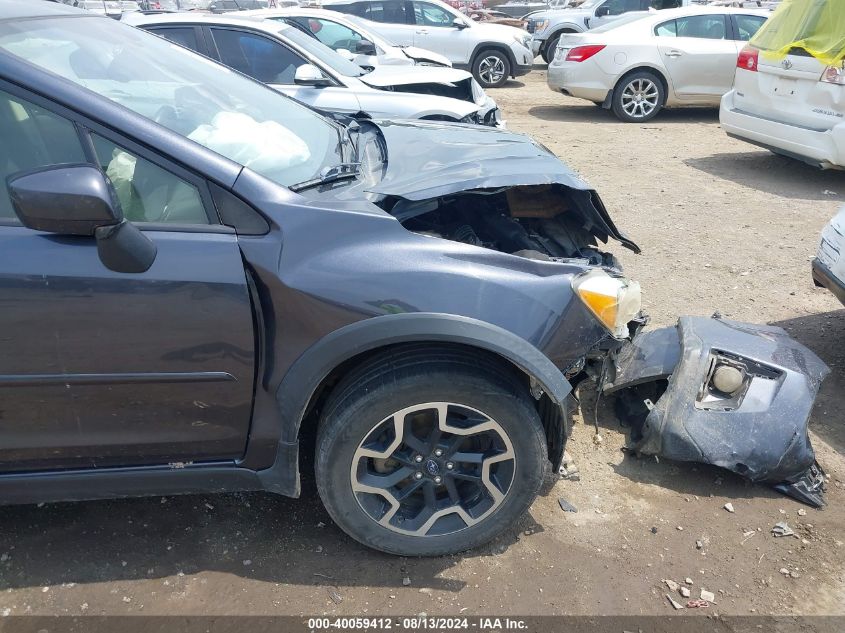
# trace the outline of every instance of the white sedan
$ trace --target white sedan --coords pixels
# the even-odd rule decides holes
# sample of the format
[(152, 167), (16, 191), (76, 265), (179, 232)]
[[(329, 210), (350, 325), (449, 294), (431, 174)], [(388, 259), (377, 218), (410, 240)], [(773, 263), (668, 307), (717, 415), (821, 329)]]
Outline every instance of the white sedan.
[(731, 89), (738, 54), (744, 43), (754, 35), (770, 14), (766, 11), (720, 7), (691, 6), (648, 13), (632, 13), (609, 24), (587, 32), (562, 36), (553, 60), (548, 69), (548, 83), (551, 88), (564, 94), (589, 100), (612, 110), (624, 122), (642, 122), (653, 118), (663, 107), (692, 106), (718, 106), (722, 95)]

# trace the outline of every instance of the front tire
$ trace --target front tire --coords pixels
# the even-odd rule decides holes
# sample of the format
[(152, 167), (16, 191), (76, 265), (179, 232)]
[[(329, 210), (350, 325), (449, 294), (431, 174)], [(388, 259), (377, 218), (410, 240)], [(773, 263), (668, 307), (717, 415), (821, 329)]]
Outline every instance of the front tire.
[(632, 73), (622, 78), (615, 87), (612, 98), (612, 110), (617, 117), (624, 122), (642, 123), (650, 120), (656, 116), (662, 108), (665, 102), (665, 92), (662, 81), (653, 73), (644, 70)]
[(488, 49), (480, 52), (476, 57), (473, 63), (472, 74), (483, 88), (497, 88), (503, 86), (507, 81), (511, 74), (511, 65), (507, 55), (501, 51), (494, 49)]
[(544, 432), (537, 411), (520, 380), (503, 361), (483, 355), (478, 356), (426, 345), (384, 353), (344, 379), (332, 393), (322, 415), (317, 440), (316, 476), (318, 491), (331, 517), (345, 532), (363, 544), (388, 553), (410, 556), (435, 556), (460, 552), (484, 544), (508, 528), (527, 510), (540, 489), (548, 457)]

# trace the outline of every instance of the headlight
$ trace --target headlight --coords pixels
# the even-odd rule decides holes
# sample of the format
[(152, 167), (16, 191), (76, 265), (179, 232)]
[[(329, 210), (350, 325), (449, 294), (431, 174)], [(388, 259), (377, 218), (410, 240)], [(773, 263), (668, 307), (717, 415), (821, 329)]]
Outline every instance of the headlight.
[(573, 279), (573, 288), (575, 292), (588, 308), (616, 338), (625, 338), (628, 334), (627, 323), (637, 316), (641, 309), (641, 292), (639, 283), (620, 277), (615, 277), (600, 269), (594, 269)]
[(548, 19), (544, 19), (546, 20), (542, 20), (535, 23), (535, 32), (540, 32), (546, 29), (549, 25), (550, 20)]
[(524, 34), (513, 34), (514, 41), (519, 44), (526, 48), (530, 49), (531, 39), (531, 35), (526, 33)]

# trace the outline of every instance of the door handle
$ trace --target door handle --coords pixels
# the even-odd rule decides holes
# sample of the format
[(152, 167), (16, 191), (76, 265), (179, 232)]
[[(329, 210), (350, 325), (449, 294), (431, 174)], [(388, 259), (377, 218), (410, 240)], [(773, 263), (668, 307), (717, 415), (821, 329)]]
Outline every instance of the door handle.
[(680, 57), (684, 54), (683, 53), (677, 50), (671, 50), (665, 53), (666, 57), (670, 57), (675, 58)]

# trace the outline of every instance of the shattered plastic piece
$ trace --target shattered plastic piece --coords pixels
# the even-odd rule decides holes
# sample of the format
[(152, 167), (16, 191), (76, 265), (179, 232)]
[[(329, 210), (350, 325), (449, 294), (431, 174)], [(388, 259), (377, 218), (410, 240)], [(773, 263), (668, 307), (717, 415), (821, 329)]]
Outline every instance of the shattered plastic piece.
[(692, 585), (694, 584), (692, 579), (688, 577), (686, 578), (685, 579), (685, 583), (688, 585)]
[(724, 504), (723, 508), (730, 513), (734, 513), (735, 511), (734, 507), (733, 507), (732, 503), (729, 502)]
[(684, 609), (684, 606), (673, 599), (671, 595), (667, 594), (666, 595), (666, 596), (673, 608), (677, 610), (681, 610)]
[(559, 498), (558, 502), (561, 508), (564, 512), (568, 512), (577, 513), (578, 511), (576, 507), (567, 501), (563, 498)]
[(796, 533), (790, 528), (786, 522), (778, 522), (771, 530), (772, 534), (776, 537), (781, 537), (792, 536)]
[(689, 588), (682, 585), (679, 589), (680, 595), (686, 598), (690, 598), (691, 596), (691, 592)]
[(711, 603), (715, 602), (715, 594), (702, 588), (700, 592), (700, 596), (701, 600)]
[[(812, 505), (820, 505), (824, 476), (817, 465), (807, 431), (808, 418), (818, 389), (829, 369), (812, 351), (791, 338), (782, 328), (712, 318), (680, 317), (677, 326), (639, 334), (614, 360), (603, 393), (621, 392), (616, 400), (624, 421), (631, 429), (631, 448), (639, 453), (712, 464), (733, 471), (753, 481), (772, 484), (777, 490)], [(721, 367), (735, 368), (743, 377), (741, 386), (732, 393), (723, 393), (713, 382), (714, 372)], [(655, 402), (650, 410), (642, 404), (645, 397)], [(719, 381), (723, 388), (731, 382)]]
[(674, 592), (678, 591), (679, 587), (679, 584), (673, 580), (669, 579), (664, 579), (664, 582), (668, 588)]

